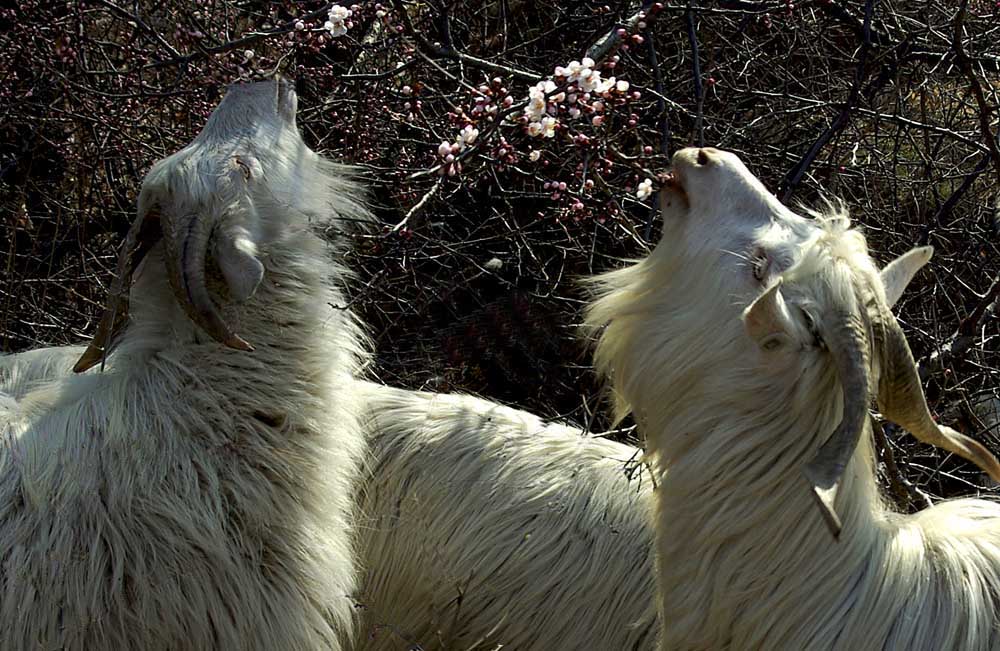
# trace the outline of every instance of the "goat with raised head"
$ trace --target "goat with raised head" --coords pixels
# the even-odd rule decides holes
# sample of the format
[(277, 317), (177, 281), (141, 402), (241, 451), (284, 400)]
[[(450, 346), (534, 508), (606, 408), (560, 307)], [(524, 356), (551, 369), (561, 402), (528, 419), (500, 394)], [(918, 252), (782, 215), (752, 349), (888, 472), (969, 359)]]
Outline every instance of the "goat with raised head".
[(839, 208), (806, 219), (781, 205), (733, 154), (711, 149), (688, 149), (677, 153), (662, 196), (663, 238), (646, 260), (596, 279), (597, 296), (587, 320), (601, 331), (595, 352), (598, 368), (610, 378), (620, 413), (632, 412), (652, 456), (658, 481), (657, 556), (664, 649), (805, 649), (984, 650), (1000, 648), (1000, 504), (980, 499), (951, 500), (912, 515), (899, 514), (880, 496), (867, 406), (874, 395), (882, 414), (922, 440), (972, 460), (1000, 481), (1000, 465), (981, 444), (931, 420), (906, 339), (890, 309), (917, 270), (930, 259), (930, 248), (914, 249), (878, 272), (862, 237)]
[(339, 649), (353, 633), (354, 555), (351, 546), (355, 481), (364, 446), (353, 395), (346, 388), (359, 360), (359, 330), (347, 313), (330, 308), (343, 302), (335, 280), (342, 275), (315, 229), (366, 217), (358, 188), (339, 167), (318, 157), (302, 140), (295, 123), (296, 97), (288, 82), (278, 81), (232, 87), (193, 143), (155, 165), (143, 182), (136, 221), (127, 237), (106, 312), (94, 341), (75, 366), (81, 372), (100, 363), (104, 371), (59, 378), (62, 361), (28, 364), (23, 356), (4, 365), (23, 375), (0, 422), (5, 439), (0, 456), (0, 649)]

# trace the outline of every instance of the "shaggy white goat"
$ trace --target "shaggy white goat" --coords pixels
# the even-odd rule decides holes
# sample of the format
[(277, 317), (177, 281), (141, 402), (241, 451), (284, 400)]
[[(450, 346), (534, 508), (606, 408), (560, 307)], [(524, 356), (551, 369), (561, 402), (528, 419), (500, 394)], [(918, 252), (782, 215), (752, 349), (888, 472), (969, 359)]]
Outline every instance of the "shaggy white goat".
[(913, 515), (896, 514), (878, 492), (867, 408), (873, 393), (883, 414), (923, 440), (967, 457), (1000, 480), (1000, 465), (980, 444), (932, 421), (919, 385), (911, 353), (890, 308), (914, 274), (931, 257), (929, 248), (914, 249), (879, 274), (861, 236), (841, 213), (805, 219), (782, 206), (734, 155), (709, 148), (676, 153), (673, 174), (661, 196), (664, 219), (663, 239), (646, 260), (599, 278), (588, 322), (603, 327), (596, 350), (597, 366), (610, 377), (621, 413), (633, 412), (658, 470), (657, 556), (663, 627), (660, 647), (674, 651), (731, 649), (965, 651), (1000, 649), (1000, 504), (975, 498), (945, 502)]
[(652, 486), (634, 447), (591, 436), (567, 426), (543, 423), (536, 416), (466, 395), (437, 395), (359, 383), (359, 393), (370, 410), (369, 439), (373, 460), (360, 504), (359, 554), (367, 566), (357, 600), (364, 606), (361, 649), (385, 651), (419, 648), (458, 651), (503, 648), (521, 651), (652, 650), (657, 632), (653, 567)]
[[(328, 246), (311, 230), (337, 219), (364, 219), (357, 186), (304, 145), (295, 125), (296, 95), (285, 81), (233, 87), (191, 145), (155, 165), (145, 179), (139, 201), (139, 217), (127, 237), (107, 312), (77, 371), (106, 361), (105, 371), (60, 378), (61, 360), (21, 365), (26, 383), (13, 388), (0, 424), (5, 440), (0, 455), (0, 649), (339, 649), (351, 634), (355, 570), (351, 547), (354, 487), (363, 446), (355, 399), (344, 387), (358, 362), (358, 330), (348, 314), (329, 307), (343, 302), (332, 280), (343, 272), (329, 262)], [(134, 269), (146, 257), (131, 290), (132, 317), (126, 299)], [(3, 360), (15, 373), (26, 357)]]
[[(363, 425), (371, 452), (370, 468), (363, 476), (356, 544), (363, 571), (357, 596), (363, 614), (356, 649), (386, 651), (412, 648), (465, 650), (477, 643), (523, 650), (551, 651), (583, 648), (653, 650), (657, 629), (653, 568), (652, 483), (635, 447), (592, 436), (565, 425), (546, 424), (534, 415), (470, 396), (425, 394), (359, 381), (351, 391), (370, 418)], [(0, 389), (19, 397), (21, 388), (67, 374), (84, 349), (65, 346), (0, 357)]]

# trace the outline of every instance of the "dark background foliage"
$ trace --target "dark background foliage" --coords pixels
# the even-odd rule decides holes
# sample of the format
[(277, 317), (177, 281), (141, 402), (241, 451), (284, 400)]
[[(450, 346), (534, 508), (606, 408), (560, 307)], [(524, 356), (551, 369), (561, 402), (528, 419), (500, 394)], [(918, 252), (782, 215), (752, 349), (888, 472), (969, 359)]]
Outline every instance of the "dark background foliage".
[[(325, 30), (329, 2), (91, 0), (75, 2), (24, 1), (0, 11), (0, 265), (0, 350), (81, 342), (93, 331), (114, 268), (115, 250), (133, 215), (138, 184), (152, 162), (176, 150), (197, 133), (228, 83), (281, 73), (295, 78), (300, 96), (300, 125), (313, 148), (363, 168), (381, 224), (374, 232), (358, 235), (348, 264), (358, 271), (349, 302), (369, 326), (376, 353), (374, 372), (390, 384), (444, 391), (467, 390), (599, 429), (611, 425), (575, 329), (583, 297), (575, 280), (641, 255), (659, 236), (650, 198), (637, 198), (639, 183), (667, 167), (670, 153), (692, 143), (734, 150), (784, 201), (815, 206), (824, 194), (843, 198), (882, 263), (916, 243), (932, 243), (938, 252), (897, 310), (924, 371), (932, 407), (940, 416), (998, 449), (996, 408), (1000, 353), (997, 319), (999, 156), (996, 144), (1000, 81), (1000, 2), (969, 0), (956, 4), (881, 0), (602, 2), (395, 0), (354, 4), (346, 35)], [(531, 137), (518, 119), (533, 84), (589, 54), (602, 74), (630, 82), (596, 111), (589, 101), (556, 107), (560, 125), (551, 138)], [(984, 479), (972, 470), (893, 432), (880, 447), (894, 495), (904, 504), (981, 487)], [(450, 165), (437, 151), (469, 124), (479, 135)]]

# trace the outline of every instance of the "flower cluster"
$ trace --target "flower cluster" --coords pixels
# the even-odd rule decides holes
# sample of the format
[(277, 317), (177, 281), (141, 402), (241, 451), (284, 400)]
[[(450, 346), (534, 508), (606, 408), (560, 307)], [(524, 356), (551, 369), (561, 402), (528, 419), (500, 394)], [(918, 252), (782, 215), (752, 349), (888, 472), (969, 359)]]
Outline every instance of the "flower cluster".
[(329, 11), (328, 19), (324, 24), (324, 28), (329, 31), (332, 37), (340, 37), (347, 33), (348, 29), (353, 26), (350, 20), (353, 12), (349, 9), (340, 5), (333, 5)]
[(451, 176), (461, 172), (461, 162), (456, 160), (456, 156), (466, 148), (474, 143), (479, 134), (479, 130), (475, 128), (469, 123), (463, 127), (454, 143), (450, 143), (447, 141), (442, 141), (437, 150), (438, 156), (442, 159), (443, 164), (439, 169), (439, 174), (447, 174)]
[[(555, 66), (552, 78), (541, 80), (529, 88), (527, 100), (516, 106), (514, 98), (499, 77), (470, 90), (475, 96), (474, 105), (467, 111), (460, 108), (448, 114), (454, 125), (462, 130), (453, 141), (442, 141), (437, 149), (438, 165), (436, 169), (439, 175), (454, 176), (462, 172), (461, 153), (474, 142), (479, 134), (477, 125), (493, 122), (503, 127), (517, 126), (530, 138), (553, 139), (561, 132), (566, 132), (577, 146), (588, 147), (594, 144), (593, 135), (585, 132), (591, 127), (598, 129), (603, 126), (610, 112), (641, 96), (639, 92), (631, 89), (629, 82), (613, 77), (604, 77), (593, 59), (586, 57), (579, 61), (572, 61), (566, 66)], [(544, 163), (541, 148), (531, 148), (524, 156), (500, 135), (498, 141), (476, 145), (488, 147), (493, 159), (498, 166), (513, 164), (519, 159)], [(419, 101), (409, 99), (416, 92), (407, 84), (401, 90), (408, 100), (403, 106), (412, 121), (414, 117), (413, 106), (419, 107)], [(605, 69), (614, 69), (621, 59), (616, 54), (602, 64)], [(632, 129), (638, 123), (638, 115), (628, 114), (627, 126)], [(575, 126), (571, 121), (585, 119)]]
[(653, 184), (651, 179), (647, 178), (642, 181), (639, 184), (636, 191), (636, 197), (640, 200), (646, 199), (653, 192)]
[[(592, 125), (599, 128), (604, 121), (605, 100), (615, 94), (623, 95), (629, 92), (629, 82), (612, 77), (603, 78), (593, 59), (586, 57), (579, 61), (572, 61), (566, 66), (557, 66), (554, 70), (554, 79), (542, 80), (529, 90), (529, 101), (524, 110), (524, 118), (527, 123), (526, 130), (529, 135), (535, 137), (553, 137), (559, 120), (554, 116), (564, 109), (567, 116), (575, 120), (586, 114), (591, 116)], [(618, 63), (616, 55), (607, 65), (611, 69)], [(638, 100), (638, 93), (633, 91), (634, 98)]]

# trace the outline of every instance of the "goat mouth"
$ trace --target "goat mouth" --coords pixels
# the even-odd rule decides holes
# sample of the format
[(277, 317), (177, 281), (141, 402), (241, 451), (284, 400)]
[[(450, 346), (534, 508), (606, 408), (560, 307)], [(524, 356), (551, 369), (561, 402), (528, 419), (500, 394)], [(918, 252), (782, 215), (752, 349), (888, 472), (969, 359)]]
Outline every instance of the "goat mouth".
[(689, 206), (689, 198), (683, 183), (683, 178), (678, 174), (676, 170), (672, 170), (659, 175), (660, 187), (668, 194), (676, 195), (683, 203), (685, 207)]
[(686, 192), (683, 185), (682, 180), (675, 170), (671, 170), (661, 175), (660, 180), (662, 186), (680, 194), (686, 196)]

